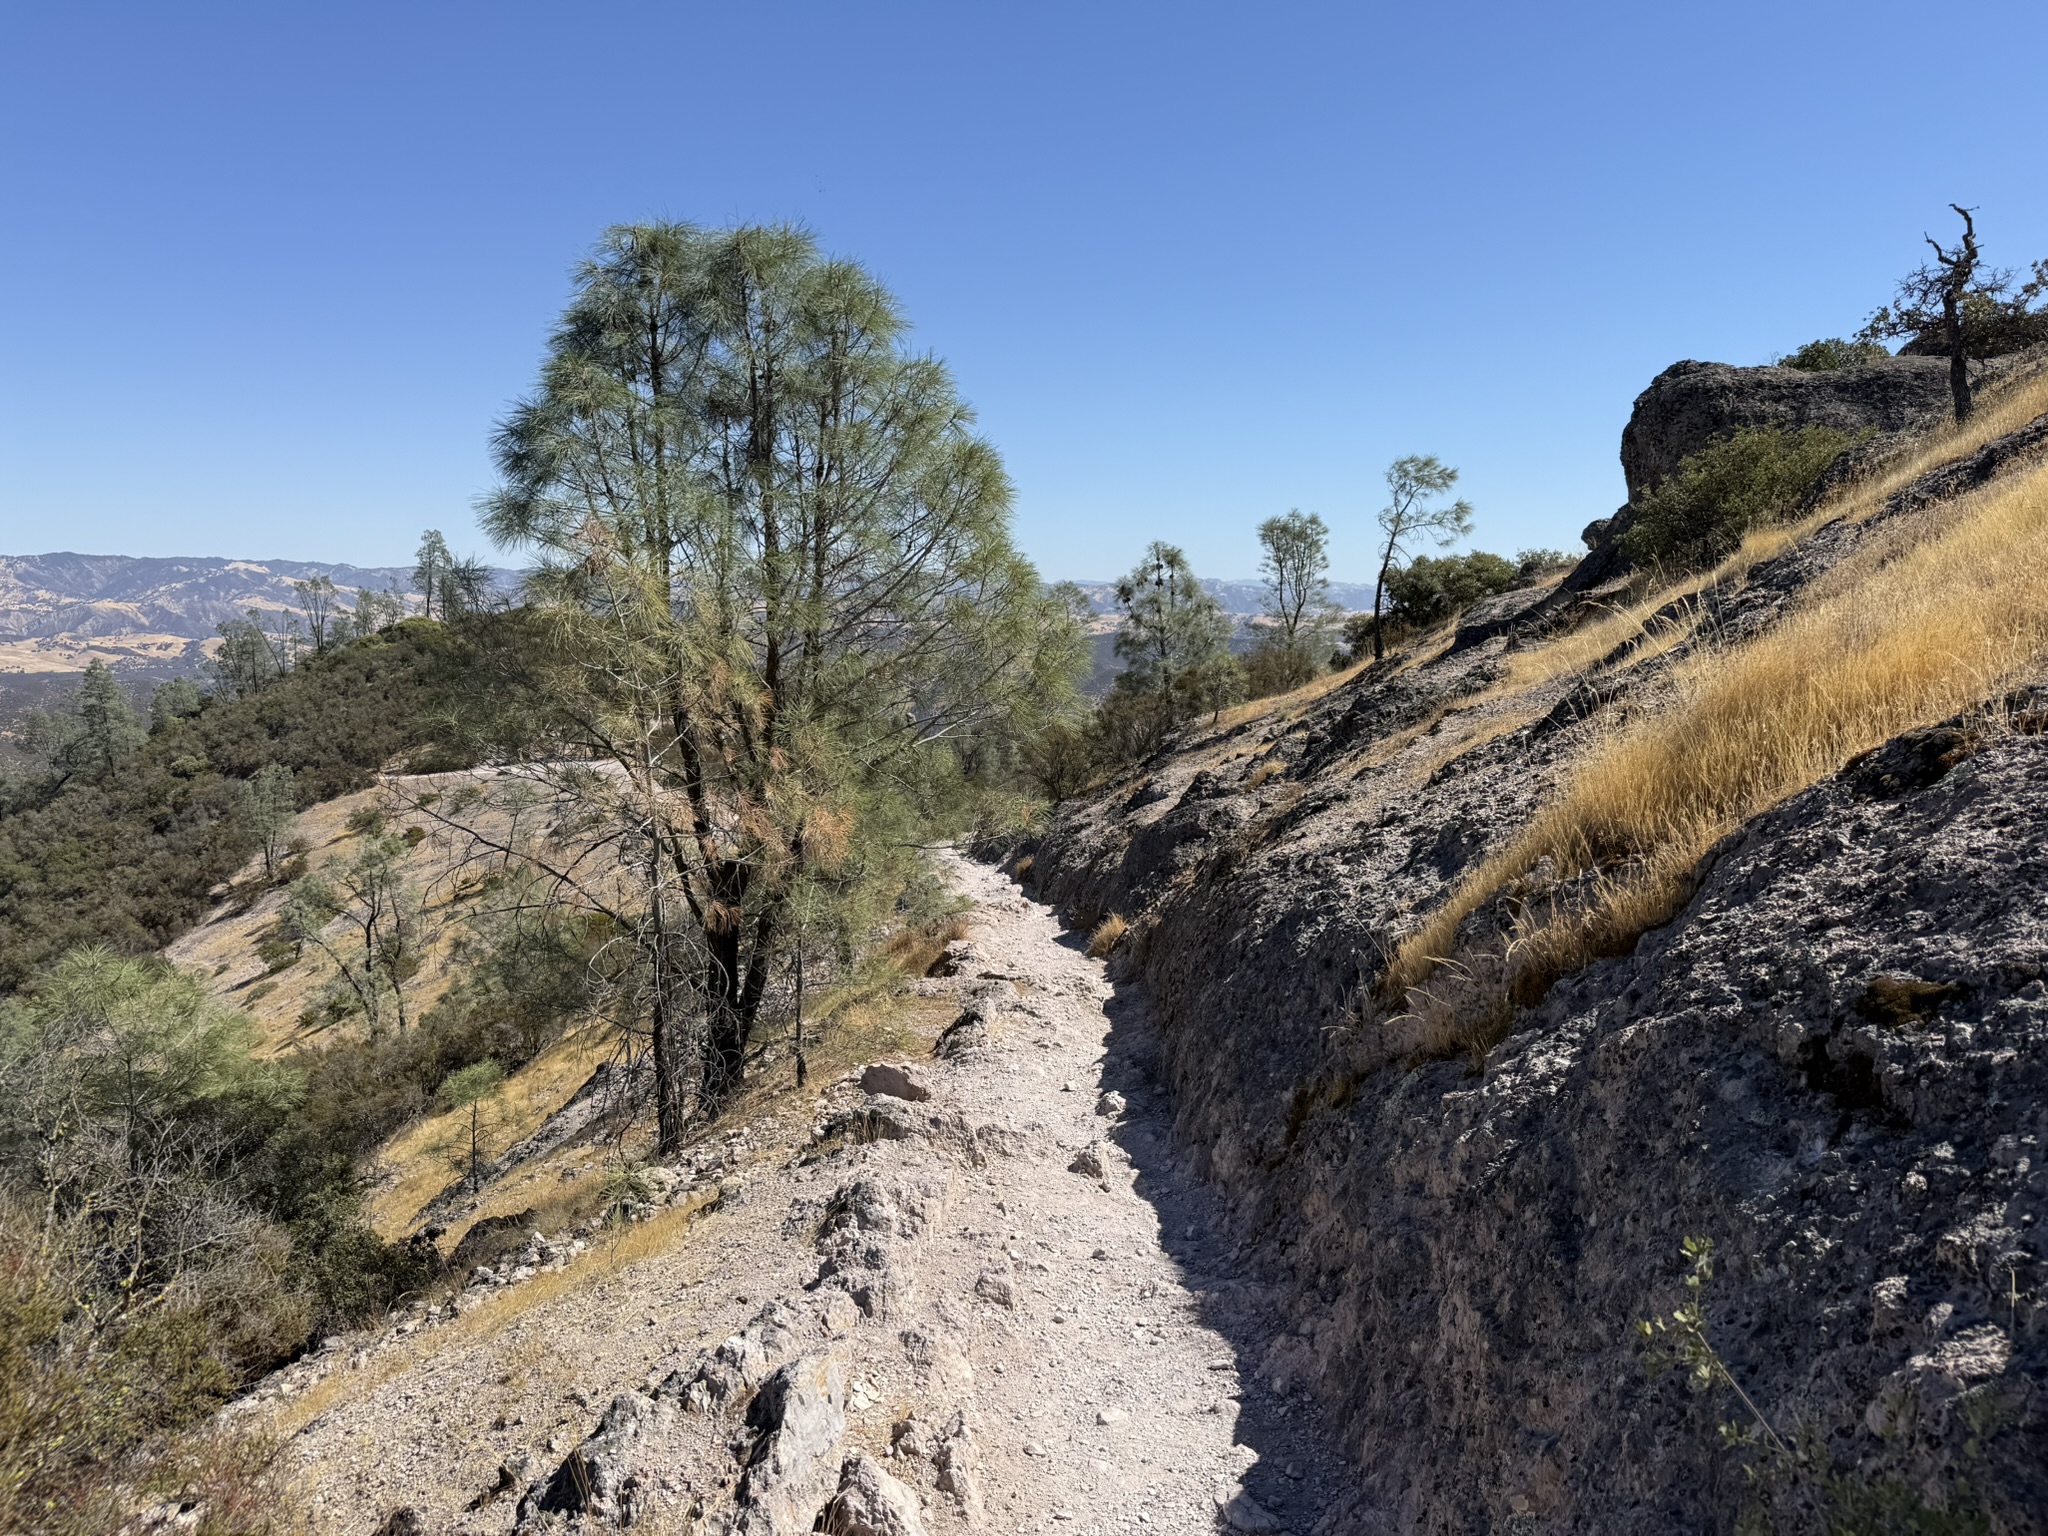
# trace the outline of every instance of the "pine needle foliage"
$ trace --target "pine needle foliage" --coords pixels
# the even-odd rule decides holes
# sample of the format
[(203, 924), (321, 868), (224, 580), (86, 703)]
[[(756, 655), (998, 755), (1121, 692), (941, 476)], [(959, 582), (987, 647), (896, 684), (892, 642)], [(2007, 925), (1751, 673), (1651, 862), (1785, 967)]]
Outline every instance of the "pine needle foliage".
[(782, 225), (713, 230), (662, 222), (612, 228), (577, 273), (575, 295), (549, 342), (538, 388), (505, 419), (494, 442), (501, 487), (483, 505), (484, 528), (501, 545), (535, 555), (526, 778), (542, 778), (636, 873), (627, 891), (550, 863), (567, 897), (613, 918), (645, 962), (643, 1021), (655, 1061), (661, 1142), (674, 1147), (690, 1114), (714, 1108), (738, 1085), (801, 885), (824, 877), (853, 892), (890, 861), (885, 844), (923, 841), (969, 814), (978, 793), (1014, 769), (1020, 741), (1069, 698), (1084, 658), (1077, 629), (1009, 540), (1010, 481), (941, 362), (906, 346), (907, 324), (894, 297), (857, 263), (825, 257), (805, 231)]

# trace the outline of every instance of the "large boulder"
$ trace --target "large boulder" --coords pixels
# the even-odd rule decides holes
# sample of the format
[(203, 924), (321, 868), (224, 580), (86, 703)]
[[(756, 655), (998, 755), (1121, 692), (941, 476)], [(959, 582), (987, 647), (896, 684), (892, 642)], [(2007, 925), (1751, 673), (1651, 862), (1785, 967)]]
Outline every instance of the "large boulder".
[[(1634, 567), (1620, 545), (1639, 495), (1661, 483), (1690, 455), (1745, 428), (1820, 426), (1855, 434), (1880, 434), (1861, 453), (1876, 453), (1899, 435), (1939, 424), (1953, 409), (1946, 358), (1900, 356), (1857, 367), (1817, 372), (1775, 366), (1749, 367), (1685, 360), (1664, 369), (1637, 398), (1622, 434), (1620, 452), (1628, 500), (1615, 514), (1589, 524), (1581, 536), (1590, 552), (1536, 611), (1537, 617), (1574, 604), (1586, 594), (1628, 575)], [(1992, 384), (2038, 362), (2034, 353), (1971, 363), (1973, 385)]]
[[(1620, 455), (1630, 501), (1672, 474), (1684, 458), (1744, 428), (1820, 426), (1854, 434), (1870, 430), (1890, 434), (1934, 424), (1952, 409), (1947, 359), (1896, 357), (1863, 366), (1816, 373), (1783, 367), (1746, 367), (1686, 360), (1668, 367), (1638, 396), (1621, 438)], [(1972, 374), (1983, 377), (1991, 365), (1976, 364)]]
[(837, 1464), (838, 1445), (846, 1430), (844, 1373), (831, 1356), (813, 1356), (790, 1362), (769, 1377), (751, 1403), (746, 1421), (757, 1436), (736, 1497), (742, 1514), (734, 1530), (744, 1536), (797, 1536), (812, 1529), (815, 1514), (832, 1491), (832, 1473)]

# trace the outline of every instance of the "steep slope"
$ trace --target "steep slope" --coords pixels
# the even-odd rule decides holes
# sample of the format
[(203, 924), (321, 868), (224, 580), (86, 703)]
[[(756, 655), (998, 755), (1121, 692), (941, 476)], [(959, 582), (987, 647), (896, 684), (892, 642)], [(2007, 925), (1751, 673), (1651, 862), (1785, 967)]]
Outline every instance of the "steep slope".
[[(1567, 582), (1558, 597), (1483, 615), (1325, 694), (1203, 731), (1060, 817), (1032, 850), (1032, 880), (1078, 924), (1128, 918), (1127, 959), (1157, 1008), (1178, 1133), (1227, 1195), (1235, 1232), (1285, 1295), (1321, 1399), (1362, 1468), (1361, 1530), (1467, 1531), (1522, 1518), (1554, 1530), (1732, 1529), (1745, 1514), (1800, 1528), (1906, 1529), (1929, 1511), (2031, 1531), (2048, 1519), (2048, 1346), (2039, 1296), (2048, 1104), (2048, 741), (2034, 681), (2048, 676), (2042, 557), (2048, 554), (2048, 392), (2036, 377), (1993, 397), (1973, 426), (1913, 438), (1798, 526), (1758, 537), (1720, 570), (1676, 588)], [(1721, 1378), (1696, 1397), (1671, 1376), (1652, 1384), (1632, 1322), (1684, 1301), (1682, 1238), (1715, 1243), (1705, 1335), (1793, 1454), (1719, 1444), (1717, 1421), (1761, 1432)]]

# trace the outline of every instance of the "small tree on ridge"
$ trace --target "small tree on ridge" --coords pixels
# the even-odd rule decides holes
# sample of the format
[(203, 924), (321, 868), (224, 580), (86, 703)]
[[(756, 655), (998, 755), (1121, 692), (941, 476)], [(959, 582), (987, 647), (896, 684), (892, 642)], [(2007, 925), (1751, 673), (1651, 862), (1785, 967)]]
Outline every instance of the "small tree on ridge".
[(1398, 458), (1386, 471), (1390, 502), (1376, 516), (1385, 541), (1374, 594), (1373, 635), (1375, 661), (1384, 657), (1383, 611), (1389, 576), (1397, 561), (1407, 556), (1413, 543), (1426, 537), (1445, 547), (1471, 532), (1472, 508), (1463, 498), (1447, 505), (1431, 505), (1432, 499), (1448, 492), (1457, 480), (1458, 471), (1430, 455)]

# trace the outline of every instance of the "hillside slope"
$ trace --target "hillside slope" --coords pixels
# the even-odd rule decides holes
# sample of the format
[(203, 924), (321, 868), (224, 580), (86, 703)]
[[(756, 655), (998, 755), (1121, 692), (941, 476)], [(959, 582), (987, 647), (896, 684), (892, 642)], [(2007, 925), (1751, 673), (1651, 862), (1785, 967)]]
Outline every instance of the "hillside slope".
[[(2036, 375), (1993, 395), (1976, 421), (1892, 440), (1885, 458), (1798, 525), (1758, 535), (1718, 570), (1674, 587), (1602, 575), (1520, 608), (1489, 609), (1319, 696), (1228, 717), (1062, 813), (1031, 852), (1033, 882), (1080, 926), (1113, 912), (1131, 921), (1125, 964), (1148, 985), (1159, 1018), (1178, 1134), (1228, 1196), (1234, 1232), (1284, 1295), (1296, 1338), (1274, 1346), (1267, 1370), (1310, 1379), (1361, 1468), (1360, 1530), (1728, 1530), (1746, 1516), (1782, 1528), (2041, 1530), (2048, 1519), (2048, 1312), (2040, 1300), (2048, 1101), (2048, 715), (2033, 684), (2048, 678), (2048, 389)], [(1683, 1238), (1714, 1242), (1705, 1335), (1792, 1454), (1758, 1448), (1759, 1426), (1718, 1376), (1705, 1394), (1647, 1376), (1634, 1321), (1685, 1301)]]
[[(255, 561), (210, 557), (132, 557), (61, 552), (36, 555), (0, 555), (0, 675), (77, 672), (97, 657), (125, 673), (154, 677), (196, 672), (221, 621), (241, 618), (251, 609), (277, 614), (298, 612), (293, 582), (325, 575), (340, 589), (343, 607), (352, 607), (357, 589), (399, 593), (413, 611), (419, 604), (410, 567), (361, 568), (343, 564), (277, 560)], [(517, 583), (517, 572), (495, 571), (499, 586), (508, 589)]]

